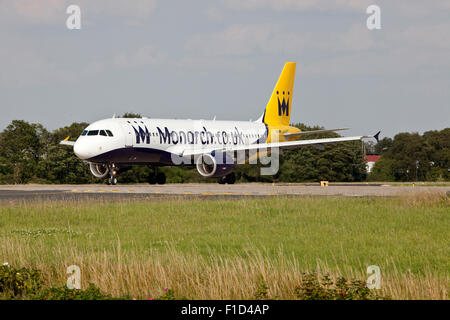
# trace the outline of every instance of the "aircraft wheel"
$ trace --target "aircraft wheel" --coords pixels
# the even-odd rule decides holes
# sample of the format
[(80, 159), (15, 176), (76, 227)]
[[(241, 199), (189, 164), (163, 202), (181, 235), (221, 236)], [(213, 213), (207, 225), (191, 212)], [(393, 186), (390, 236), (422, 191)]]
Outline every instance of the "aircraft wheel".
[(159, 184), (165, 184), (166, 182), (166, 177), (164, 173), (161, 172), (156, 175), (156, 182)]
[(118, 182), (116, 177), (112, 177), (114, 178), (108, 178), (107, 180), (107, 184), (110, 185), (117, 185), (117, 181)]
[(226, 183), (230, 184), (234, 184), (236, 180), (236, 177), (234, 173), (230, 173), (232, 174), (227, 175), (225, 178)]
[(148, 179), (148, 183), (154, 185), (152, 184), (156, 184), (157, 180), (156, 182), (156, 177), (152, 174), (151, 174)]
[(221, 176), (218, 180), (218, 183), (221, 184), (225, 184), (226, 182), (226, 178), (224, 175), (222, 178)]

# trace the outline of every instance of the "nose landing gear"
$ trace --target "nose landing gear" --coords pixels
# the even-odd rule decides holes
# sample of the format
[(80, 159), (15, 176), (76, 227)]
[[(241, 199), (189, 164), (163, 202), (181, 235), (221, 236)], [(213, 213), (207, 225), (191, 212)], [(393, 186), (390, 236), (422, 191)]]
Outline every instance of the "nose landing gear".
[(107, 183), (109, 185), (116, 185), (117, 183), (117, 178), (113, 177), (114, 178), (108, 178)]
[(109, 178), (107, 180), (107, 184), (110, 185), (116, 185), (117, 183), (117, 175), (118, 171), (114, 164), (110, 164), (112, 165), (108, 166), (109, 174)]

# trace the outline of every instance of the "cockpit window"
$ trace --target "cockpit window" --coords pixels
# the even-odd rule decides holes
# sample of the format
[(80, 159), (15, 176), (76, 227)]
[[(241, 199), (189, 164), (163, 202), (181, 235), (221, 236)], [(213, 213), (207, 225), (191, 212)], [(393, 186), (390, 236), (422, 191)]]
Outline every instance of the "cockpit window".
[(96, 136), (98, 135), (108, 137), (106, 136), (113, 137), (113, 135), (110, 130), (93, 130), (87, 131), (89, 130), (85, 130), (82, 132), (82, 136), (86, 136), (84, 135), (91, 136)]
[(87, 135), (90, 136), (94, 136), (98, 135), (99, 131), (100, 130), (93, 130), (89, 131)]

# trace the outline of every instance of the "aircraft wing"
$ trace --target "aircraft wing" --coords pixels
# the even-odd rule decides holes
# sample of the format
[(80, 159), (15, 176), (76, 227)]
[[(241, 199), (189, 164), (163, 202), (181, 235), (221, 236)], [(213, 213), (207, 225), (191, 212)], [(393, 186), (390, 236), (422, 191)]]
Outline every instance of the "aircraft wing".
[(248, 150), (268, 149), (275, 148), (286, 149), (297, 148), (303, 146), (308, 146), (324, 144), (339, 142), (361, 140), (367, 138), (372, 138), (376, 136), (354, 136), (352, 137), (326, 138), (318, 139), (302, 140), (282, 142), (268, 143), (246, 145), (232, 146), (226, 146), (222, 148), (187, 148), (179, 152), (179, 156), (194, 156), (204, 154), (208, 154), (214, 151), (223, 153), (230, 152)]
[(73, 141), (69, 141), (70, 136), (68, 136), (68, 137), (59, 143), (59, 144), (63, 145), (67, 145), (72, 146), (76, 143)]

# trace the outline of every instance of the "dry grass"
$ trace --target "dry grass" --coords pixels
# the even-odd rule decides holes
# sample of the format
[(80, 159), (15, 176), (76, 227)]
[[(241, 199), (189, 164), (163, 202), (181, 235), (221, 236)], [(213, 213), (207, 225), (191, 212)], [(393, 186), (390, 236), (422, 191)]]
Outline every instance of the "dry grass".
[(410, 192), (411, 193), (405, 193), (400, 195), (396, 198), (402, 205), (410, 207), (433, 207), (442, 205), (448, 207), (450, 204), (450, 197), (444, 192), (426, 192), (426, 191), (419, 194)]
[[(85, 286), (91, 282), (96, 284), (102, 291), (117, 296), (129, 295), (142, 299), (160, 296), (163, 288), (171, 288), (181, 297), (192, 299), (253, 299), (261, 279), (269, 286), (269, 297), (280, 299), (295, 299), (294, 289), (300, 282), (302, 272), (316, 272), (320, 275), (329, 274), (335, 279), (343, 275), (349, 278), (365, 279), (369, 276), (364, 273), (364, 267), (356, 268), (349, 267), (344, 270), (330, 268), (327, 264), (318, 262), (315, 266), (303, 264), (293, 257), (289, 258), (280, 254), (276, 260), (257, 250), (248, 253), (242, 257), (223, 258), (218, 256), (204, 257), (200, 255), (183, 254), (169, 246), (165, 252), (153, 251), (147, 252), (148, 259), (142, 261), (142, 256), (135, 253), (122, 254), (119, 241), (114, 252), (103, 251), (102, 253), (82, 252), (75, 250), (54, 252), (54, 263), (49, 264), (45, 257), (37, 258), (31, 263), (33, 267), (43, 270), (44, 281), (49, 285), (59, 286), (66, 281), (65, 269), (72, 264), (80, 266), (82, 273), (82, 282)], [(448, 299), (448, 277), (435, 275), (428, 270), (423, 274), (403, 273), (396, 271), (382, 276), (382, 294), (397, 299)], [(30, 252), (36, 249), (36, 245), (27, 246), (19, 240), (1, 244), (1, 250), (4, 256), (15, 257), (10, 260), (14, 265), (30, 265), (29, 257), (34, 255)], [(393, 263), (387, 260), (386, 264)]]

